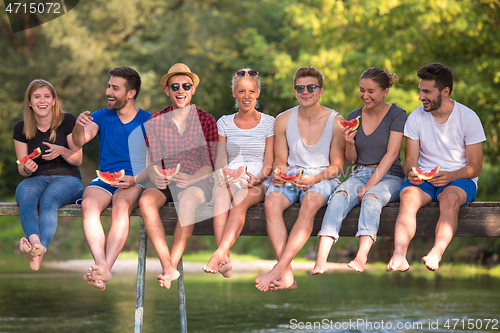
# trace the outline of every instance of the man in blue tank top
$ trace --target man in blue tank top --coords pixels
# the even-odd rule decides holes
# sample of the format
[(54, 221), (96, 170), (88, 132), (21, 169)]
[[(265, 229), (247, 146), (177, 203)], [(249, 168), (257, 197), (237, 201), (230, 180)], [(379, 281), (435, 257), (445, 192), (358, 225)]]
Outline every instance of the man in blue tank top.
[[(146, 146), (143, 125), (152, 114), (136, 107), (135, 102), (140, 90), (141, 82), (140, 76), (134, 69), (127, 67), (120, 67), (109, 71), (111, 77), (107, 85), (106, 94), (108, 101), (107, 108), (101, 109), (94, 112), (86, 111), (80, 114), (77, 120), (72, 134), (74, 143), (80, 147), (98, 135), (100, 144), (99, 171), (111, 173), (124, 170), (125, 176), (110, 184), (103, 181), (97, 177), (92, 180), (84, 192), (82, 204), (83, 228), (86, 239), (95, 262), (83, 277), (89, 285), (93, 285), (97, 290), (104, 290), (107, 282), (112, 278), (111, 269), (125, 243), (129, 231), (130, 214), (138, 205), (138, 200), (143, 188), (141, 184), (136, 184), (134, 176), (138, 174), (145, 166), (146, 156)], [(100, 220), (100, 215), (112, 202), (112, 221), (107, 240)]]
[[(320, 99), (324, 92), (322, 74), (314, 67), (302, 67), (297, 70), (293, 78), (296, 96), (299, 105), (278, 115), (275, 122), (275, 142), (274, 146), (275, 156), (273, 167), (272, 185), (268, 189), (265, 204), (267, 230), (278, 262), (270, 272), (255, 279), (256, 287), (262, 291), (290, 290), (297, 287), (290, 264), (293, 259), (311, 235), (316, 212), (327, 203), (330, 196), (340, 183), (338, 177), (341, 173), (344, 160), (345, 141), (340, 127), (336, 124), (343, 117), (336, 112), (320, 105)], [(289, 236), (283, 218), (283, 211), (298, 200), (302, 203), (299, 214)], [(292, 175), (303, 172), (302, 178), (286, 183), (281, 175)]]

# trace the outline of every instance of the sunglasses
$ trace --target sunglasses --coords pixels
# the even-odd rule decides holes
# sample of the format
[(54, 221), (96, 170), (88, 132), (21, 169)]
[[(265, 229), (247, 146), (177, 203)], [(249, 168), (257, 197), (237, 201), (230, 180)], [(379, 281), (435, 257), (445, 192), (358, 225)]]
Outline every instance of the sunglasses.
[(256, 77), (254, 76), (258, 77), (259, 75), (259, 73), (257, 71), (253, 70), (238, 70), (234, 75), (234, 76), (243, 77), (248, 73), (249, 76)]
[(305, 86), (303, 85), (297, 85), (294, 87), (297, 92), (300, 93), (304, 92), (304, 91), (307, 87), (307, 90), (309, 93), (313, 93), (316, 89), (317, 88), (322, 88), (322, 86), (310, 84), (310, 85)]
[[(182, 87), (184, 91), (189, 91), (194, 85), (195, 84), (188, 83), (184, 83), (183, 82)], [(169, 87), (170, 87), (173, 92), (175, 92), (179, 90), (181, 85), (177, 83), (175, 83), (168, 86)]]

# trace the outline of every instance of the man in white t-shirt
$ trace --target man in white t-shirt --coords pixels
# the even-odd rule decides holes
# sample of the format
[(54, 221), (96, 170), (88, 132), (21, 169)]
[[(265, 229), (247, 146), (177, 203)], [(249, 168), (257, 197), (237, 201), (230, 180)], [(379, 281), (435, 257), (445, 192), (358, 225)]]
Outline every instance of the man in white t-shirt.
[[(420, 92), (419, 99), (423, 104), (409, 116), (404, 129), (406, 140), (405, 161), (402, 169), (408, 177), (400, 192), (400, 208), (395, 227), (395, 251), (386, 268), (387, 271), (406, 271), (410, 268), (406, 258), (407, 249), (416, 229), (416, 214), (421, 207), (432, 201), (439, 202), (440, 215), (436, 226), (434, 246), (428, 254), (421, 259), (429, 270), (434, 271), (438, 268), (443, 253), (450, 242), (458, 225), (458, 212), (460, 207), (475, 200), (477, 188), (477, 179), (481, 171), (483, 152), (482, 143), (486, 138), (479, 118), (475, 112), (450, 98), (453, 86), (453, 72), (441, 63), (433, 63), (421, 67), (416, 74), (420, 79), (419, 88)], [(431, 180), (421, 180), (411, 168), (417, 168), (417, 159), (420, 171), (429, 172), (437, 166), (442, 168)]]

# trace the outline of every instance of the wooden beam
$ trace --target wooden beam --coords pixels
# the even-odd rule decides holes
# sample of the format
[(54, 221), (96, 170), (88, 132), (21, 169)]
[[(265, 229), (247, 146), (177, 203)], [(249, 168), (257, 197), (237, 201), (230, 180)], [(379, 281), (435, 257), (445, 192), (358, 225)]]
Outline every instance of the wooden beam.
[[(459, 225), (455, 237), (500, 237), (500, 202), (475, 202), (466, 205), (459, 210)], [(430, 203), (419, 210), (417, 217), (417, 225), (416, 236), (434, 236), (434, 231), (439, 215), (439, 208), (437, 203)], [(258, 204), (248, 210), (246, 221), (242, 234), (246, 236), (267, 236), (263, 204)], [(399, 208), (399, 203), (392, 203), (383, 208), (378, 235), (393, 237), (395, 223)], [(213, 235), (212, 219), (213, 203), (207, 203), (198, 208), (197, 215), (199, 219), (208, 218), (203, 221), (195, 224), (194, 235)], [(360, 211), (360, 207), (356, 206), (348, 215), (344, 221), (339, 236), (355, 236), (357, 229), (357, 224)], [(167, 234), (172, 235), (175, 228), (177, 216), (174, 204), (170, 203), (161, 208), (160, 212)], [(295, 203), (283, 213), (286, 227), (290, 231), (297, 217), (300, 205)], [(19, 215), (19, 209), (16, 203), (10, 203), (0, 202), (0, 216)], [(66, 205), (59, 210), (59, 216), (81, 216), (81, 208), (77, 205)], [(326, 208), (321, 208), (316, 215), (312, 235), (316, 236), (321, 226), (323, 216)], [(140, 209), (135, 209), (131, 215), (140, 217)], [(102, 215), (111, 216), (111, 208), (107, 208)]]

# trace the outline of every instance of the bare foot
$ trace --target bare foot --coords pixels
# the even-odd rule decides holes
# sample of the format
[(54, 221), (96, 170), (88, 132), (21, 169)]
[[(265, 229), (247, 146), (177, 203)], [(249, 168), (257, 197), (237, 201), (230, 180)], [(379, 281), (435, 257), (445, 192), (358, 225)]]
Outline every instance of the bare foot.
[(260, 276), (255, 279), (256, 287), (258, 289), (261, 291), (269, 291), (271, 286), (272, 282), (278, 280), (280, 276), (279, 272), (276, 272), (274, 268), (272, 270), (265, 274)]
[(441, 256), (437, 254), (436, 254), (431, 251), (428, 255), (423, 257), (422, 260), (428, 270), (433, 271), (437, 270), (438, 269), (441, 258)]
[(31, 254), (32, 247), (28, 240), (24, 237), (23, 236), (20, 240), (20, 243), (19, 248), (23, 253), (27, 254)]
[(219, 263), (219, 267), (218, 270), (221, 275), (226, 278), (230, 278), (232, 275), (232, 266), (230, 261), (227, 257), (226, 261)]
[(363, 272), (365, 267), (366, 261), (365, 259), (356, 257), (355, 259), (351, 261), (348, 265), (349, 268), (353, 269), (358, 272)]
[[(88, 284), (95, 287), (96, 289), (100, 291), (104, 291), (106, 287), (106, 282), (105, 282), (101, 280), (95, 280), (97, 281), (92, 280), (90, 276), (88, 274), (84, 274), (83, 277), (83, 278), (87, 283)], [(90, 268), (89, 270), (91, 270)]]
[(107, 282), (112, 279), (112, 275), (107, 265), (103, 264), (92, 264), (87, 273), (88, 277), (90, 277), (91, 280), (96, 281), (100, 280), (106, 282)]
[(290, 268), (290, 270), (285, 271), (281, 278), (278, 279), (273, 281), (270, 286), (269, 290), (272, 292), (283, 290), (293, 290), (297, 288), (297, 284), (294, 278), (293, 273)]
[(397, 271), (404, 272), (408, 271), (410, 267), (406, 259), (403, 255), (394, 254), (386, 267), (386, 271)]
[(214, 252), (207, 265), (202, 268), (206, 273), (210, 273), (215, 274), (219, 272), (219, 268), (221, 263), (223, 262), (222, 258), (221, 258)]
[(311, 272), (311, 275), (315, 275), (322, 274), (327, 271), (327, 266), (326, 262), (321, 262), (318, 260), (317, 260), (313, 269)]
[(42, 259), (43, 259), (43, 255), (39, 255), (39, 256), (34, 257), (30, 260), (29, 264), (31, 269), (35, 271), (38, 271), (40, 267)]
[(161, 274), (157, 276), (157, 281), (161, 287), (163, 287), (167, 289), (170, 289), (171, 285), (171, 281), (176, 280), (180, 275), (180, 273), (175, 268), (171, 267), (172, 268), (168, 269)]
[(40, 256), (46, 253), (47, 249), (41, 244), (34, 244), (33, 246), (32, 244), (31, 254), (33, 257)]

